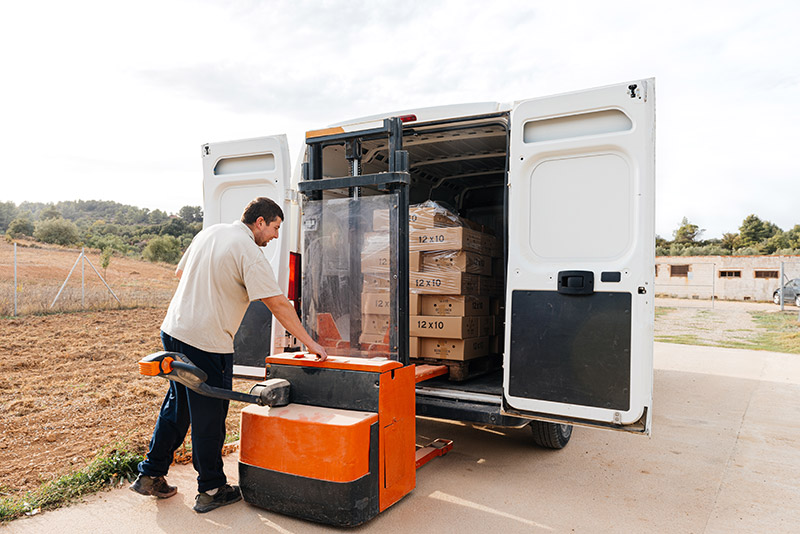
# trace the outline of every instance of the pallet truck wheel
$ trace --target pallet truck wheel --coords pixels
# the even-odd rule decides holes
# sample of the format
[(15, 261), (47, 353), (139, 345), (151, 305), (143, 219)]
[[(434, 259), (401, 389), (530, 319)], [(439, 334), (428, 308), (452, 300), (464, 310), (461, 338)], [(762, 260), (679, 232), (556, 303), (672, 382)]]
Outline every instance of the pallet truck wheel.
[(534, 442), (539, 446), (551, 449), (561, 449), (565, 447), (571, 438), (572, 430), (572, 425), (553, 423), (542, 421), (531, 421), (530, 426), (532, 433)]

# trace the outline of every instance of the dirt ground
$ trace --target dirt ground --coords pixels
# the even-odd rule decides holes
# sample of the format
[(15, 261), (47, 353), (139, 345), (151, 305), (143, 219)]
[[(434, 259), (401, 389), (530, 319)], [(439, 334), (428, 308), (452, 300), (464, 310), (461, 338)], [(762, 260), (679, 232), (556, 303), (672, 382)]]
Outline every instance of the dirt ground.
[[(136, 309), (84, 312), (0, 320), (0, 425), (4, 429), (0, 438), (0, 494), (13, 495), (38, 487), (41, 483), (82, 467), (99, 452), (121, 442), (140, 452), (145, 451), (168, 383), (163, 380), (139, 376), (137, 362), (142, 356), (160, 350), (159, 327), (165, 312), (164, 308), (140, 308)], [(232, 403), (228, 424), (229, 433), (238, 432), (240, 404)], [(235, 388), (244, 389), (247, 381), (236, 381)]]
[[(730, 346), (737, 343), (744, 348), (759, 336), (766, 330), (753, 320), (751, 312), (777, 312), (781, 309), (773, 303), (727, 301), (717, 301), (713, 304), (709, 301), (681, 299), (656, 298), (655, 341), (675, 341), (695, 339), (702, 344), (718, 346)], [(787, 305), (785, 309), (787, 313), (797, 312), (797, 307)]]
[[(80, 250), (23, 243), (17, 247), (18, 304), (21, 316), (13, 319), (13, 246), (2, 239), (0, 243), (0, 417), (0, 438), (0, 497), (14, 495), (37, 488), (42, 483), (82, 467), (98, 453), (121, 443), (138, 452), (145, 452), (167, 384), (164, 380), (141, 377), (138, 373), (138, 359), (160, 349), (159, 327), (177, 283), (172, 266), (113, 256), (104, 277), (125, 308), (120, 309), (89, 265), (85, 265), (85, 291), (87, 308), (97, 308), (92, 311), (73, 311), (81, 305), (81, 266), (77, 266), (54, 310), (62, 313), (33, 315), (50, 310), (49, 306), (79, 255)], [(228, 424), (229, 434), (238, 432), (240, 404), (232, 402)], [(102, 273), (99, 252), (86, 250), (89, 260)], [(246, 391), (251, 381), (236, 381), (234, 388)]]

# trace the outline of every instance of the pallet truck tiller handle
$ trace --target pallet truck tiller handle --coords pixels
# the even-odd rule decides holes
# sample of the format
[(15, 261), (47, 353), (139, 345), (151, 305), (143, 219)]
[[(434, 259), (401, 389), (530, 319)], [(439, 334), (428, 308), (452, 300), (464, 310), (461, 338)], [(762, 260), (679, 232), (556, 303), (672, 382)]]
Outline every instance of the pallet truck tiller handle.
[(140, 374), (147, 376), (157, 376), (177, 382), (202, 395), (225, 400), (231, 400), (271, 407), (284, 406), (289, 403), (290, 383), (284, 379), (272, 379), (257, 383), (251, 389), (249, 394), (224, 389), (211, 386), (205, 383), (208, 377), (204, 371), (196, 366), (184, 354), (173, 352), (162, 351), (148, 355), (138, 362)]

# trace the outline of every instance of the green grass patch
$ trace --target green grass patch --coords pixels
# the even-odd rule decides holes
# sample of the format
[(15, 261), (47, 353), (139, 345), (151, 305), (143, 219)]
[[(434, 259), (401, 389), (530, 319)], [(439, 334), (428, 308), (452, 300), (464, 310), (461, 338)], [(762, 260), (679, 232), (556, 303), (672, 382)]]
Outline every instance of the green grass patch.
[(749, 312), (756, 324), (767, 331), (754, 338), (754, 344), (757, 349), (770, 351), (800, 354), (800, 323), (796, 312), (759, 312)]
[(33, 515), (41, 511), (58, 508), (84, 495), (95, 492), (105, 487), (114, 486), (133, 479), (138, 474), (137, 465), (144, 457), (121, 447), (117, 447), (99, 455), (83, 469), (42, 485), (36, 490), (17, 497), (0, 498), (0, 522), (6, 522), (25, 515)]
[(676, 310), (676, 308), (674, 307), (656, 307), (655, 310), (655, 316), (656, 318), (661, 317), (668, 314), (669, 313)]
[(692, 345), (709, 345), (705, 342), (703, 340), (699, 339), (697, 335), (691, 334), (682, 334), (680, 335), (669, 335), (655, 336), (655, 341), (662, 342), (681, 344)]

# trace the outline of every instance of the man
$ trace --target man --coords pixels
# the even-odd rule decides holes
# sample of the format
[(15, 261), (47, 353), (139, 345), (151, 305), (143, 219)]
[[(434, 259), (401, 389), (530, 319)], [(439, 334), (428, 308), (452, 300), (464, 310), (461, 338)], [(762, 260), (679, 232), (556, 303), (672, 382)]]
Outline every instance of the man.
[[(326, 352), (304, 329), (293, 307), (280, 290), (271, 267), (260, 249), (277, 236), (284, 216), (280, 207), (267, 197), (259, 197), (248, 204), (239, 222), (210, 226), (195, 237), (179, 263), (176, 272), (180, 282), (161, 327), (161, 338), (165, 350), (184, 354), (208, 375), (207, 384), (232, 390), (232, 372), (233, 340), (250, 301), (263, 301), (279, 322), (321, 360), (328, 358)], [(192, 455), (194, 468), (198, 473), (198, 491), (194, 511), (201, 513), (241, 500), (240, 488), (226, 484), (221, 452), (224, 441), (228, 401), (203, 396), (171, 380), (170, 388), (163, 402), (146, 458), (138, 467), (140, 475), (130, 488), (140, 494), (168, 498), (177, 493), (177, 487), (168, 485), (165, 479), (176, 449), (182, 444), (190, 424), (192, 431)]]

